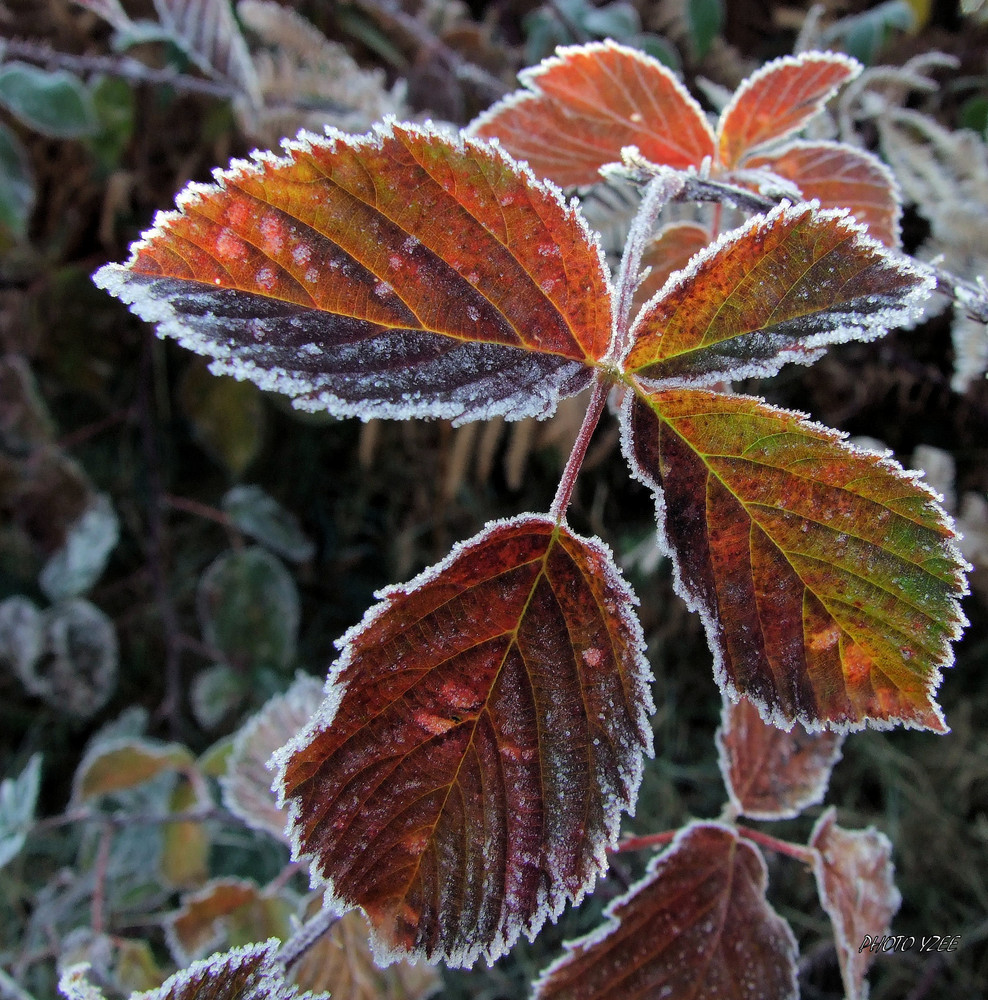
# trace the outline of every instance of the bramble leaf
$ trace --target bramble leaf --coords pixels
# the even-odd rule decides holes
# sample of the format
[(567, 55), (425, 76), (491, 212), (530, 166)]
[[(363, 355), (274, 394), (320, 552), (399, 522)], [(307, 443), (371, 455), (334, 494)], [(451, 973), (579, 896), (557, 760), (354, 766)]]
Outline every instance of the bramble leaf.
[[(253, 944), (209, 957), (175, 973), (158, 988), (147, 992), (132, 995), (131, 1000), (297, 1000), (302, 1000), (296, 988), (285, 981), (284, 972), (275, 959), (280, 941), (272, 939), (263, 943)], [(59, 990), (67, 1000), (104, 1000), (103, 992), (86, 979), (87, 966), (76, 965), (67, 969), (59, 979)], [(324, 993), (319, 997), (306, 995), (304, 1000), (329, 1000)]]
[(606, 866), (605, 848), (616, 838), (620, 814), (632, 805), (642, 772), (642, 753), (650, 750), (648, 668), (631, 595), (603, 544), (578, 537), (548, 518), (530, 515), (495, 523), (407, 585), (390, 588), (343, 642), (343, 655), (331, 671), (325, 704), (309, 728), (279, 752), (282, 795), (290, 805), (296, 850), (329, 885), (332, 907), (362, 907), (372, 923), (376, 953), (382, 961), (415, 955), (466, 967), (482, 954), (493, 962), (524, 932), (531, 937), (570, 900), (580, 900)]
[(768, 143), (782, 139), (800, 129), (819, 112), (840, 86), (857, 76), (863, 67), (855, 60), (836, 52), (805, 52), (795, 57), (787, 56), (768, 63), (745, 80), (721, 115), (717, 128), (719, 156), (722, 167), (729, 170), (741, 165), (747, 155)]
[(814, 868), (820, 899), (833, 924), (838, 955), (847, 1000), (863, 1000), (868, 995), (865, 974), (876, 952), (864, 945), (866, 934), (873, 940), (888, 934), (892, 918), (899, 908), (901, 897), (894, 883), (894, 868), (891, 861), (892, 845), (886, 836), (873, 828), (860, 831), (843, 830), (835, 821), (836, 809), (830, 808), (820, 818), (814, 828), (809, 845), (818, 852)]
[(804, 198), (818, 200), (823, 208), (847, 208), (857, 220), (866, 226), (870, 235), (890, 247), (898, 247), (901, 210), (901, 202), (898, 186), (891, 171), (874, 155), (841, 143), (819, 142), (794, 142), (769, 156), (751, 158), (746, 165), (754, 169), (764, 167), (797, 185)]
[(126, 265), (106, 265), (93, 279), (186, 347), (218, 359), (211, 368), (293, 396), (298, 407), (364, 417), (444, 416), (462, 421), (502, 414), (512, 419), (551, 413), (560, 395), (572, 395), (589, 383), (589, 364), (605, 355), (611, 339), (610, 284), (600, 249), (576, 208), (488, 143), (448, 137), (431, 127), (392, 124), (360, 138), (333, 132), (327, 138), (305, 135), (285, 145), (287, 155), (257, 154), (253, 163), (235, 161), (212, 186), (192, 185), (178, 197), (179, 212), (160, 215)]
[(712, 236), (705, 226), (694, 222), (685, 221), (669, 223), (645, 247), (641, 260), (641, 266), (650, 270), (635, 292), (633, 311), (638, 310), (663, 287), (672, 272), (684, 268), (693, 256), (708, 246), (712, 241)]
[(852, 448), (838, 433), (750, 398), (686, 388), (639, 395), (623, 413), (625, 452), (640, 478), (654, 490), (665, 543), (677, 560), (678, 590), (704, 618), (719, 684), (732, 697), (745, 696), (757, 705), (764, 719), (788, 728), (796, 719), (809, 728), (859, 729), (868, 721), (882, 728), (896, 723), (945, 732), (942, 716), (932, 697), (964, 622), (958, 600), (965, 591), (964, 567), (949, 520), (928, 489), (889, 458)]
[(756, 707), (744, 698), (736, 703), (724, 697), (721, 724), (716, 736), (719, 764), (732, 803), (738, 814), (756, 819), (771, 820), (795, 817), (805, 808), (821, 801), (826, 791), (832, 768), (840, 758), (843, 735), (831, 732), (808, 732), (798, 723), (789, 733), (763, 721)]
[(775, 913), (765, 897), (767, 875), (761, 852), (731, 828), (711, 823), (697, 823), (682, 829), (671, 846), (652, 861), (645, 878), (607, 908), (608, 924), (580, 940), (567, 944), (567, 953), (544, 972), (534, 991), (537, 1000), (624, 1000), (629, 997), (661, 997), (667, 1000), (758, 1000), (794, 1000), (798, 995), (796, 979), (797, 944), (787, 923)]
[(715, 152), (715, 136), (700, 106), (665, 65), (640, 51), (610, 41), (558, 48), (556, 56), (518, 74), (524, 88), (497, 103), (472, 123), (469, 131), (478, 136), (497, 139), (515, 158), (527, 161), (537, 175), (546, 177), (563, 186), (591, 184), (599, 180), (598, 167), (620, 160), (622, 147), (634, 145), (651, 161), (678, 168), (696, 165)]
[(851, 339), (870, 340), (918, 315), (919, 306), (932, 289), (932, 280), (924, 271), (893, 255), (844, 213), (818, 209), (811, 203), (783, 204), (763, 216), (756, 216), (694, 257), (687, 268), (674, 275), (658, 295), (645, 306), (632, 325), (633, 343), (624, 367), (652, 383), (711, 384), (720, 380), (774, 374), (787, 362), (813, 363), (823, 352), (823, 346)]
[(159, 743), (140, 738), (123, 738), (95, 744), (83, 757), (73, 777), (71, 804), (77, 808), (93, 799), (127, 790), (150, 780), (162, 772), (174, 772), (191, 774), (195, 767), (195, 758), (185, 746), (175, 743)]

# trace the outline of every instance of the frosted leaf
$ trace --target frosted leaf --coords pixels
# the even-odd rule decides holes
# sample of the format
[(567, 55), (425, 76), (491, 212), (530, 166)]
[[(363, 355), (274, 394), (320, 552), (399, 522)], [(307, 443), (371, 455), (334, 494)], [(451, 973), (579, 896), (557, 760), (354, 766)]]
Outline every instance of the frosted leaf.
[(15, 674), (23, 679), (31, 676), (43, 650), (45, 641), (44, 616), (32, 601), (20, 595), (15, 595), (0, 602), (0, 662), (9, 666)]
[(19, 776), (4, 778), (0, 783), (0, 868), (10, 862), (21, 850), (26, 840), (29, 828), (33, 823), (40, 785), (41, 767), (41, 754), (35, 754), (30, 759)]
[(240, 530), (284, 558), (294, 562), (304, 562), (312, 558), (315, 546), (304, 533), (294, 515), (257, 485), (241, 485), (232, 488), (222, 498), (221, 507)]
[(653, 859), (644, 878), (606, 909), (607, 922), (588, 936), (566, 944), (566, 953), (543, 973), (535, 987), (536, 1000), (623, 1000), (628, 997), (662, 998), (666, 1000), (797, 1000), (796, 972), (797, 943), (787, 923), (775, 913), (766, 898), (767, 871), (760, 852), (733, 829), (713, 823), (695, 823), (680, 831), (669, 848)]
[(254, 829), (262, 830), (279, 839), (288, 840), (285, 830), (288, 814), (279, 805), (272, 789), (273, 773), (266, 765), (274, 752), (297, 735), (307, 726), (322, 702), (322, 683), (309, 675), (299, 674), (291, 686), (282, 694), (272, 698), (238, 730), (221, 784), (224, 806)]
[(116, 687), (118, 672), (118, 644), (113, 622), (93, 604), (80, 598), (75, 598), (54, 606), (41, 613), (40, 621), (43, 637), (40, 653), (30, 662), (24, 655), (24, 648), (13, 664), (26, 689), (55, 708), (83, 718), (93, 715), (110, 699)]
[(119, 538), (119, 521), (109, 497), (103, 493), (95, 495), (87, 508), (70, 528), (62, 545), (46, 562), (39, 577), (39, 585), (49, 600), (56, 601), (78, 596), (86, 592), (101, 576), (107, 561)]
[(820, 817), (811, 835), (810, 846), (817, 851), (814, 869), (820, 899), (833, 924), (842, 977), (848, 1000), (865, 1000), (868, 992), (865, 974), (877, 951), (863, 945), (866, 940), (872, 941), (887, 935), (893, 917), (901, 904), (901, 897), (894, 884), (894, 868), (891, 861), (892, 845), (886, 836), (873, 828), (859, 831), (847, 831), (836, 825), (836, 809), (830, 808)]
[[(390, 124), (367, 136), (303, 136), (286, 146), (286, 157), (258, 154), (253, 163), (235, 162), (212, 186), (192, 185), (178, 197), (179, 211), (158, 217), (125, 266), (106, 265), (94, 281), (130, 305), (136, 313), (190, 349), (216, 359), (211, 369), (293, 396), (298, 407), (364, 417), (438, 416), (460, 421), (502, 414), (511, 419), (550, 414), (560, 396), (573, 395), (589, 383), (591, 365), (605, 355), (611, 339), (610, 283), (598, 245), (576, 208), (500, 150), (479, 141), (450, 138), (431, 127)], [(556, 243), (561, 255), (541, 256), (538, 246)]]
[(821, 801), (825, 795), (832, 768), (840, 758), (843, 735), (831, 732), (807, 732), (799, 723), (787, 732), (763, 721), (756, 707), (744, 699), (736, 702), (723, 698), (722, 722), (716, 736), (719, 766), (732, 803), (738, 814), (757, 819), (771, 820), (795, 817), (807, 807)]
[(813, 363), (823, 352), (823, 346), (852, 339), (871, 340), (917, 317), (932, 288), (931, 276), (908, 261), (889, 252), (843, 212), (819, 209), (815, 203), (783, 204), (764, 216), (756, 216), (694, 256), (686, 268), (673, 274), (660, 292), (646, 304), (631, 327), (632, 345), (625, 366), (652, 384), (712, 384), (722, 380), (775, 374), (786, 362)]
[[(176, 973), (157, 989), (132, 995), (131, 1000), (297, 1000), (303, 1000), (296, 988), (285, 981), (283, 971), (276, 961), (279, 940), (273, 939), (263, 943), (247, 945), (194, 963)], [(59, 990), (67, 1000), (103, 1000), (102, 993), (86, 979), (86, 966), (74, 966), (64, 972), (59, 982)], [(324, 993), (321, 997), (306, 997), (310, 1000), (330, 1000)]]
[(376, 956), (384, 962), (415, 955), (466, 967), (483, 955), (492, 963), (525, 932), (530, 938), (569, 901), (580, 900), (606, 866), (606, 846), (615, 842), (621, 812), (631, 808), (642, 773), (642, 754), (650, 748), (648, 671), (633, 599), (602, 543), (575, 535), (548, 518), (527, 515), (489, 526), (408, 584), (391, 587), (342, 642), (343, 654), (331, 670), (325, 702), (308, 728), (278, 753), (279, 783), (290, 809), (295, 851), (328, 886), (328, 905), (343, 911), (361, 905), (372, 925)]
[(200, 726), (207, 730), (214, 729), (243, 702), (247, 692), (248, 681), (242, 674), (223, 663), (217, 663), (198, 672), (192, 680), (189, 698), (193, 715)]

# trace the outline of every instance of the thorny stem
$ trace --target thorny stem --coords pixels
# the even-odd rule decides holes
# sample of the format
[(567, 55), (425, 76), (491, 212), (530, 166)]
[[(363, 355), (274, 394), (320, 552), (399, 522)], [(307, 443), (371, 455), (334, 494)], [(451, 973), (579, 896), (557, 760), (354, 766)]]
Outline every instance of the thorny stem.
[[(789, 842), (738, 824), (736, 828), (741, 836), (777, 853), (783, 854), (810, 866), (814, 864), (818, 852), (811, 848)], [(679, 831), (664, 831), (659, 833), (623, 839), (614, 849), (614, 853), (663, 847), (672, 842)]]
[(563, 472), (558, 488), (550, 509), (550, 515), (558, 524), (562, 521), (571, 499), (577, 476), (584, 460), (589, 443), (603, 410), (611, 386), (608, 376), (599, 370), (594, 377), (590, 399), (586, 413)]
[(302, 958), (309, 949), (340, 919), (340, 915), (329, 909), (322, 909), (300, 927), (288, 941), (283, 944), (276, 956), (276, 961), (287, 971)]

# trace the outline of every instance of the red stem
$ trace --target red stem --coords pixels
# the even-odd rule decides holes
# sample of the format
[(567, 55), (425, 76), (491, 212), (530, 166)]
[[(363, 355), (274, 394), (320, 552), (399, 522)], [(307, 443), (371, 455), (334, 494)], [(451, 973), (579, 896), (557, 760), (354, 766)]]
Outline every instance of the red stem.
[[(739, 834), (767, 849), (783, 854), (810, 866), (814, 864), (816, 852), (811, 848), (785, 841), (753, 829), (739, 825), (736, 828)], [(679, 831), (673, 830), (659, 833), (627, 838), (621, 841), (613, 851), (615, 853), (661, 847), (668, 845), (675, 837)]]
[(562, 521), (571, 500), (577, 476), (584, 460), (589, 443), (603, 410), (611, 386), (610, 382), (602, 372), (598, 371), (595, 375), (592, 385), (592, 393), (584, 419), (568, 459), (549, 513), (557, 523)]

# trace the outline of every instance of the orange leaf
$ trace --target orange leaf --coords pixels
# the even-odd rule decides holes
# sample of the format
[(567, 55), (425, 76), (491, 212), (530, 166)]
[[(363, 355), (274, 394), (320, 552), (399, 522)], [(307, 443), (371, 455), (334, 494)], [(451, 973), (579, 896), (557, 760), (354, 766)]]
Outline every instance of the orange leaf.
[(901, 207), (898, 185), (889, 169), (874, 155), (843, 144), (822, 142), (795, 142), (774, 154), (749, 160), (747, 166), (753, 168), (763, 167), (796, 184), (806, 199), (817, 199), (824, 208), (846, 208), (860, 222), (866, 226), (870, 235), (890, 247), (898, 247)]
[(806, 52), (794, 57), (787, 56), (768, 63), (743, 82), (722, 114), (717, 129), (719, 154), (722, 168), (729, 170), (741, 165), (747, 155), (767, 143), (777, 141), (799, 130), (819, 112), (839, 87), (860, 73), (862, 66), (850, 57), (835, 52)]
[(383, 592), (384, 599), (344, 641), (344, 653), (331, 672), (326, 704), (310, 728), (280, 752), (280, 782), (291, 811), (296, 856), (310, 858), (342, 910), (362, 906), (373, 926), (376, 953), (385, 961), (411, 954), (467, 966), (482, 954), (492, 961), (509, 949), (522, 931), (530, 937), (569, 900), (579, 900), (606, 866), (605, 848), (616, 839), (621, 810), (631, 808), (640, 778), (643, 752), (650, 749), (648, 676), (632, 597), (601, 543), (580, 538), (549, 519), (529, 515), (492, 525), (412, 582)]
[(632, 326), (633, 345), (624, 366), (652, 383), (712, 383), (726, 379), (773, 374), (787, 362), (811, 363), (822, 354), (824, 345), (852, 339), (869, 340), (915, 317), (933, 285), (928, 275), (868, 237), (845, 213), (819, 210), (809, 202), (794, 206), (784, 203), (764, 216), (757, 216), (694, 257), (688, 267), (641, 311)]
[(664, 227), (658, 235), (647, 244), (641, 259), (641, 266), (650, 268), (648, 275), (635, 292), (635, 304), (639, 309), (650, 298), (660, 290), (673, 272), (684, 268), (695, 254), (707, 247), (713, 238), (705, 226), (692, 222), (674, 222)]
[(836, 825), (834, 808), (830, 808), (820, 817), (812, 833), (810, 846), (818, 852), (814, 868), (820, 899), (833, 924), (839, 961), (847, 1000), (865, 1000), (868, 994), (865, 974), (876, 952), (868, 944), (884, 937), (888, 932), (892, 918), (899, 908), (901, 897), (894, 884), (894, 869), (891, 861), (892, 845), (886, 836), (873, 828), (860, 831), (847, 831)]
[(609, 923), (583, 939), (567, 945), (567, 953), (545, 972), (535, 988), (536, 1000), (624, 1000), (631, 997), (660, 997), (666, 1000), (794, 1000), (798, 995), (796, 976), (797, 945), (788, 924), (774, 912), (765, 897), (767, 878), (763, 855), (733, 829), (713, 823), (692, 824), (681, 831), (669, 848), (653, 860), (644, 879), (608, 908)]
[(586, 185), (599, 181), (598, 167), (621, 159), (621, 147), (636, 145), (650, 161), (676, 167), (699, 166), (704, 157), (714, 155), (714, 134), (701, 108), (666, 66), (642, 52), (611, 41), (559, 48), (556, 56), (518, 74), (524, 88), (497, 103), (470, 125), (473, 135), (497, 139), (514, 157), (527, 161), (537, 175), (547, 177), (563, 186)]
[(795, 817), (806, 807), (820, 802), (826, 791), (832, 768), (839, 759), (843, 735), (830, 732), (809, 733), (799, 724), (788, 732), (763, 722), (756, 707), (744, 698), (736, 703), (725, 697), (722, 710), (722, 723), (716, 735), (720, 768), (732, 802), (738, 814), (757, 819), (772, 820)]
[(192, 185), (178, 197), (179, 212), (160, 215), (126, 265), (108, 265), (96, 273), (95, 282), (128, 303), (137, 314), (194, 351), (218, 358), (212, 368), (294, 396), (299, 407), (359, 416), (444, 416), (463, 421), (503, 414), (513, 419), (551, 413), (560, 394), (573, 394), (589, 382), (587, 365), (604, 356), (611, 338), (610, 283), (599, 247), (576, 209), (504, 154), (484, 143), (451, 138), (429, 127), (394, 124), (366, 136), (303, 136), (287, 144), (285, 157), (257, 153), (253, 163), (235, 161), (212, 186)]
[(787, 729), (796, 719), (809, 728), (858, 729), (870, 720), (883, 728), (896, 723), (944, 732), (942, 715), (932, 698), (964, 622), (958, 600), (965, 591), (964, 563), (953, 541), (955, 533), (930, 491), (890, 459), (846, 445), (838, 433), (750, 398), (695, 390), (675, 389), (638, 396), (625, 410), (625, 451), (641, 479), (655, 491), (667, 546), (678, 562), (678, 589), (704, 619), (720, 685), (733, 698), (744, 695), (758, 706), (763, 718)]

